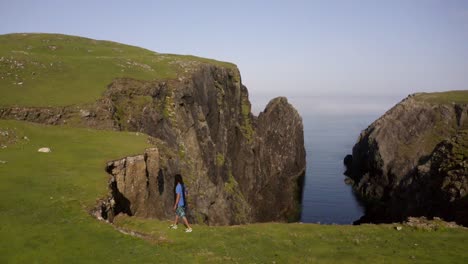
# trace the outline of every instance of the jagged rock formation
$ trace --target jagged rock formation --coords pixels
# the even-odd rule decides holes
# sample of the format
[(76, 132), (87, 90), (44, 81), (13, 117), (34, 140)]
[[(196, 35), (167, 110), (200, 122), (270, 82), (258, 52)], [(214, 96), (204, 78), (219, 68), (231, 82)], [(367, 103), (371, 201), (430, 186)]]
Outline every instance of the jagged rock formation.
[[(366, 200), (366, 214), (359, 222), (385, 222), (400, 221), (409, 216), (426, 216), (431, 217), (438, 216), (451, 221), (453, 220), (466, 225), (468, 218), (466, 213), (468, 208), (467, 197), (468, 190), (467, 133), (468, 124), (467, 120), (468, 106), (465, 102), (455, 102), (443, 99), (446, 94), (418, 94), (410, 96), (398, 104), (362, 132), (353, 150), (352, 158), (348, 156), (347, 161), (351, 168), (347, 171), (354, 182), (354, 189)], [(458, 91), (455, 98), (466, 96), (467, 91)]]
[(63, 107), (7, 107), (0, 109), (0, 118), (10, 118), (50, 124), (63, 124), (96, 128), (142, 132), (151, 136), (155, 149), (143, 155), (125, 158), (109, 163), (106, 170), (113, 176), (110, 184), (112, 197), (104, 200), (95, 213), (110, 219), (116, 214), (122, 212), (138, 216), (165, 219), (173, 215), (171, 204), (173, 200), (173, 177), (177, 172), (183, 175), (188, 191), (188, 214), (192, 221), (210, 224), (236, 224), (260, 221), (286, 221), (299, 219), (303, 180), (305, 169), (305, 156), (302, 119), (294, 108), (283, 97), (272, 100), (258, 118), (251, 114), (247, 89), (242, 84), (237, 68), (217, 66), (207, 63), (200, 63), (178, 78), (161, 81), (144, 81), (126, 78), (115, 79), (101, 98), (93, 104)]
[[(256, 142), (254, 150), (256, 169), (254, 173), (256, 182), (254, 186), (243, 190), (246, 193), (251, 193), (249, 199), (256, 210), (255, 219), (262, 221), (269, 221), (269, 219), (282, 219), (297, 220), (300, 214), (297, 202), (302, 200), (302, 188), (304, 181), (305, 152), (302, 120), (296, 110), (288, 104), (286, 98), (282, 97), (273, 100), (267, 105), (265, 111), (260, 114), (257, 121), (256, 130)], [(272, 166), (264, 166), (269, 163)]]

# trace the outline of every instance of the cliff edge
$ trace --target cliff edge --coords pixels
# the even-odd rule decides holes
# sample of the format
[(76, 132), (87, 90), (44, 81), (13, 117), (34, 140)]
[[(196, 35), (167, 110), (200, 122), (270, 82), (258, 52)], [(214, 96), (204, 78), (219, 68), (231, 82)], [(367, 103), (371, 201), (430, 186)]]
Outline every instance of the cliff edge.
[(440, 217), (466, 225), (468, 224), (468, 160), (468, 129), (468, 91), (454, 91), (441, 93), (423, 93), (411, 95), (395, 106), (363, 131), (353, 149), (352, 159), (348, 157), (345, 161), (349, 165), (348, 174), (353, 180), (353, 187), (364, 200), (366, 207), (366, 215), (357, 222), (388, 222), (401, 221), (410, 216)]
[(213, 225), (239, 224), (262, 221), (294, 221), (299, 220), (305, 164), (304, 138), (302, 120), (297, 111), (283, 98), (274, 98), (257, 118), (252, 114), (247, 88), (242, 84), (240, 73), (235, 65), (191, 56), (161, 54), (138, 48), (115, 43), (62, 35), (40, 34), (12, 34), (0, 36), (5, 44), (0, 50), (1, 90), (6, 96), (0, 100), (0, 118), (98, 129), (140, 132), (150, 136), (149, 140), (153, 146), (144, 153), (109, 162), (105, 169), (110, 176), (108, 197), (100, 201), (93, 214), (110, 221), (118, 213), (151, 218), (167, 219), (172, 217), (174, 174), (182, 173), (187, 188), (188, 214), (191, 221)]

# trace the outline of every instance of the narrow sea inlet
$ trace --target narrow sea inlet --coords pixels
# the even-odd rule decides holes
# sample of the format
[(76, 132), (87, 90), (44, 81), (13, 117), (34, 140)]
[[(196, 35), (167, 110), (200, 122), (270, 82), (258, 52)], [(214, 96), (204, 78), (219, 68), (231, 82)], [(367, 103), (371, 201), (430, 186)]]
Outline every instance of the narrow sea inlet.
[(351, 187), (344, 183), (344, 173), (343, 159), (346, 154), (350, 153), (353, 146), (361, 130), (373, 121), (376, 117), (372, 115), (359, 114), (346, 116), (334, 114), (325, 116), (310, 115), (303, 117), (304, 128), (305, 146), (307, 154), (307, 167), (302, 206), (302, 222), (329, 224), (349, 224), (358, 219), (363, 215), (363, 209), (354, 194)]

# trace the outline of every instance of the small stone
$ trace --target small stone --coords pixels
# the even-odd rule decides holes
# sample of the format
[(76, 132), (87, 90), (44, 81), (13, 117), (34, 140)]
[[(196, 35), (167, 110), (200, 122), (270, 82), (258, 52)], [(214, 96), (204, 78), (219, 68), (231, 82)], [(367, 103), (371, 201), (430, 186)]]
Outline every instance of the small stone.
[(23, 139), (29, 141), (29, 138), (26, 136), (24, 136)]
[(87, 110), (83, 109), (81, 109), (80, 112), (81, 117), (89, 117), (91, 114), (91, 112)]
[(397, 226), (394, 228), (398, 231), (402, 230), (402, 226)]
[(38, 152), (45, 153), (50, 153), (51, 151), (51, 149), (47, 147), (42, 147), (44, 148), (40, 148), (39, 147)]
[(0, 164), (6, 164), (7, 162), (8, 161), (0, 160)]

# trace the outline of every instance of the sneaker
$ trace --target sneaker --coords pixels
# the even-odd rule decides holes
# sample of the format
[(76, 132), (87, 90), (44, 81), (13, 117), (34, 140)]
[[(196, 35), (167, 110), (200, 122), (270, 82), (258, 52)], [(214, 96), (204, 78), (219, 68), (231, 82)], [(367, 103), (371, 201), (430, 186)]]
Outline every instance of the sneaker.
[(172, 224), (168, 227), (171, 229), (176, 229), (179, 227), (177, 225), (173, 224)]
[(185, 232), (188, 233), (192, 232), (192, 228), (187, 228), (186, 227)]

